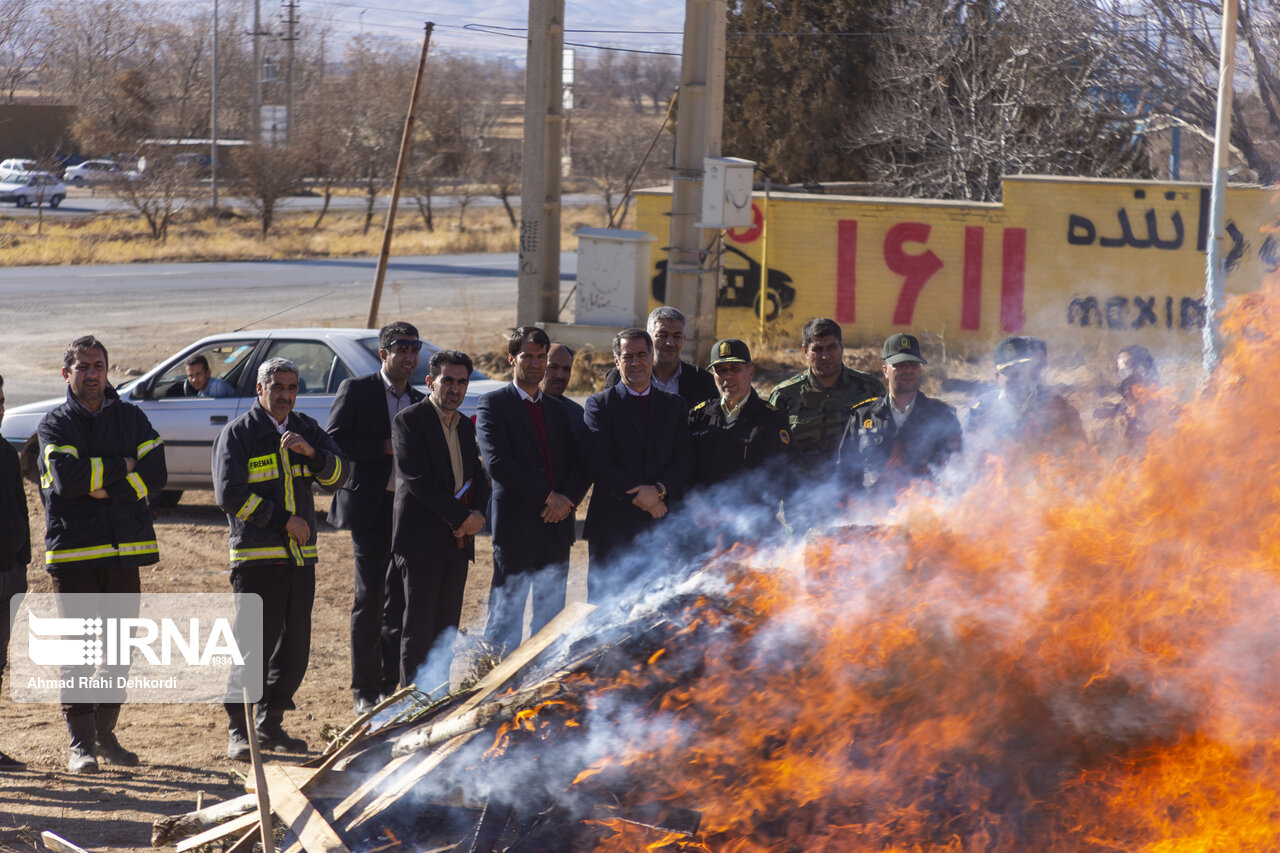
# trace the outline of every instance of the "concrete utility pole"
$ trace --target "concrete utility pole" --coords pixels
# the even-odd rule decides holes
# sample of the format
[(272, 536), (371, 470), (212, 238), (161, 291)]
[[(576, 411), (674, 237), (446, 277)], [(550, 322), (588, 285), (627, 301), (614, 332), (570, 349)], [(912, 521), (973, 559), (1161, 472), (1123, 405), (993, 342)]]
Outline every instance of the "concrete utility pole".
[(517, 316), (517, 325), (558, 321), (560, 290), (560, 243), (561, 153), (563, 122), (563, 36), (564, 0), (530, 0), (523, 141)]
[(1209, 242), (1206, 261), (1205, 324), (1203, 331), (1203, 363), (1207, 379), (1217, 365), (1221, 346), (1219, 313), (1225, 304), (1225, 248), (1227, 241), (1225, 214), (1225, 201), (1230, 161), (1230, 138), (1238, 0), (1226, 0), (1223, 11), (1215, 147), (1215, 165), (1211, 193), (1211, 214), (1213, 226), (1213, 237)]
[(260, 12), (260, 0), (254, 0), (253, 35), (253, 62), (252, 123), (253, 139), (255, 143), (261, 143), (261, 69), (262, 61), (261, 38), (262, 34)]
[(725, 51), (727, 15), (725, 0), (687, 0), (681, 78), (678, 96), (670, 233), (667, 264), (666, 301), (691, 318), (693, 354), (697, 364), (705, 362), (716, 337), (716, 307), (718, 287), (717, 260), (708, 250), (717, 231), (697, 227), (701, 212), (704, 157), (720, 157), (723, 116)]
[(213, 222), (217, 223), (218, 191), (218, 58), (219, 45), (218, 22), (218, 0), (213, 0), (213, 42), (211, 72), (211, 102), (210, 125), (211, 145), (210, 156), (211, 208), (214, 213)]
[(298, 37), (296, 31), (299, 20), (297, 13), (298, 2), (286, 2), (284, 6), (286, 11), (286, 32), (284, 38), (287, 43), (286, 76), (285, 82), (286, 88), (286, 102), (285, 107), (286, 125), (285, 146), (292, 145), (294, 124), (293, 96), (294, 92), (293, 77), (295, 54), (295, 43)]

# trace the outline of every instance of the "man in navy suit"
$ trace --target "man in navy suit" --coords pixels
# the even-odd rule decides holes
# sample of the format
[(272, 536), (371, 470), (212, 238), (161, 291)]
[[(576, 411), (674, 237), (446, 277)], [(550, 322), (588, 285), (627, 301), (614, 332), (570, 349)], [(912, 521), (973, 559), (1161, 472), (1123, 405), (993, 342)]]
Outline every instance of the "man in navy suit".
[(493, 484), (490, 517), (492, 521), (494, 569), (486, 636), (509, 652), (521, 643), (526, 597), (533, 591), (532, 633), (536, 633), (565, 606), (570, 551), (574, 538), (574, 509), (586, 491), (571, 415), (564, 403), (542, 392), (540, 384), (545, 375), (551, 343), (545, 331), (535, 326), (525, 326), (512, 330), (508, 337), (509, 362), (513, 369), (513, 381), (506, 387), (483, 396), (478, 403), (476, 426), (480, 450)]
[(409, 384), (418, 366), (422, 342), (417, 329), (407, 322), (392, 322), (379, 331), (379, 355), (383, 367), (375, 374), (344, 380), (338, 389), (326, 429), (352, 466), (345, 486), (335, 495), (328, 517), (331, 524), (351, 531), (355, 566), (354, 599), (350, 616), (352, 685), (356, 715), (369, 711), (381, 697), (393, 692), (399, 679), (400, 628), (404, 611), (403, 583), (393, 569), (391, 542), (394, 487), (392, 420), (401, 411), (425, 397)]
[(448, 651), (432, 660), (433, 666), (419, 686), (428, 691), (449, 678), (452, 644), (460, 620), (469, 561), (474, 559), (474, 536), (483, 528), (490, 489), (479, 455), (474, 424), (457, 411), (466, 394), (473, 366), (470, 356), (455, 350), (441, 350), (432, 355), (429, 364), (429, 397), (398, 414), (391, 425), (396, 482), (393, 515), (392, 549), (403, 583), (405, 606), (401, 640), (400, 669), (402, 684), (413, 684), (434, 645)]
[(661, 391), (651, 383), (653, 342), (646, 330), (628, 329), (618, 333), (613, 340), (614, 362), (622, 380), (616, 385), (589, 397), (585, 409), (585, 423), (591, 438), (589, 470), (594, 474), (595, 486), (588, 510), (584, 533), (589, 545), (588, 599), (594, 603), (618, 591), (634, 579), (616, 560), (637, 535), (667, 513), (668, 503), (680, 498), (693, 471), (693, 452), (687, 420), (688, 405), (681, 396)]

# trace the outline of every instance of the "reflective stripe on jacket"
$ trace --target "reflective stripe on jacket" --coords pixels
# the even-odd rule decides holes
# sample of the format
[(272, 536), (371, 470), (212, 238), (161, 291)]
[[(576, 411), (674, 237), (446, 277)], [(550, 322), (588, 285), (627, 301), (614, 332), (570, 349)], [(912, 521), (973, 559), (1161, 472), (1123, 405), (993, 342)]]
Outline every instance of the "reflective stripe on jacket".
[[(216, 501), (228, 516), (230, 559), (233, 567), (276, 564), (311, 565), (317, 561), (315, 508), (311, 484), (312, 480), (328, 493), (338, 490), (347, 477), (348, 467), (332, 439), (313, 418), (296, 411), (289, 415), (286, 428), (302, 436), (317, 452), (311, 460), (298, 453), (280, 450), (281, 437), (271, 416), (256, 400), (252, 408), (224, 428), (214, 444), (212, 466)], [(294, 514), (304, 520), (311, 531), (307, 543), (299, 543), (286, 533), (286, 523)]]
[[(96, 413), (90, 412), (68, 391), (67, 402), (48, 413), (38, 426), (40, 485), (46, 511), (46, 567), (52, 572), (112, 566), (130, 567), (157, 563), (160, 556), (147, 496), (163, 488), (168, 478), (162, 441), (140, 409), (122, 400), (111, 386), (107, 386), (103, 408)], [(126, 459), (137, 460), (133, 472), (128, 471)], [(106, 498), (93, 497), (92, 492), (106, 492)]]

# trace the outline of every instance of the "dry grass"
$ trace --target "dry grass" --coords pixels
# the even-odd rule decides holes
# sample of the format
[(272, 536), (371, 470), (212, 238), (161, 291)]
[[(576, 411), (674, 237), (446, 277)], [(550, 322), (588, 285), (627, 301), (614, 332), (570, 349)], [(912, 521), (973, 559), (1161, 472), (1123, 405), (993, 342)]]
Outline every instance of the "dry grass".
[[(264, 260), (377, 256), (382, 244), (382, 221), (379, 217), (366, 235), (361, 233), (363, 214), (355, 211), (329, 212), (318, 230), (311, 227), (316, 215), (315, 211), (281, 213), (267, 238), (259, 237), (259, 221), (250, 214), (237, 211), (215, 219), (207, 214), (183, 213), (174, 220), (167, 241), (154, 241), (138, 216), (108, 213), (81, 220), (45, 219), (39, 234), (35, 217), (0, 217), (0, 266), (99, 264), (174, 261)], [(437, 211), (435, 231), (428, 232), (415, 210), (401, 209), (391, 250), (397, 256), (505, 252), (517, 251), (518, 234), (501, 208), (477, 208), (466, 213), (466, 231), (456, 230), (456, 213), (446, 209)], [(598, 208), (565, 208), (562, 217), (562, 247), (566, 252), (577, 249), (573, 230), (582, 225), (601, 226), (603, 217)]]

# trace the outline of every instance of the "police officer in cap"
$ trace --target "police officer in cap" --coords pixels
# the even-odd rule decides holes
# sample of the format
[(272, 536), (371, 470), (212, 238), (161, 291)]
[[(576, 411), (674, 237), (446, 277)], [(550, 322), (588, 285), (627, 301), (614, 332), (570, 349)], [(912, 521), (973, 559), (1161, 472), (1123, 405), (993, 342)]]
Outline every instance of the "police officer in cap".
[(989, 452), (1017, 449), (1039, 452), (1066, 448), (1085, 443), (1085, 435), (1079, 413), (1064, 395), (1046, 386), (1042, 378), (1048, 362), (1046, 343), (1042, 339), (1024, 336), (1010, 336), (999, 342), (993, 352), (999, 392), (980, 401), (971, 408), (966, 426), (975, 446)]
[(751, 385), (755, 371), (747, 343), (737, 339), (725, 339), (714, 344), (710, 366), (720, 396), (700, 403), (690, 411), (689, 420), (695, 455), (694, 486), (706, 486), (725, 481), (746, 470), (755, 469), (787, 452), (790, 444), (787, 416), (762, 400)]
[(891, 495), (916, 477), (932, 475), (961, 445), (961, 427), (953, 407), (921, 393), (922, 366), (928, 364), (922, 356), (918, 339), (911, 334), (895, 334), (886, 340), (882, 351), (883, 369), (889, 393), (854, 404), (839, 449), (838, 464), (861, 488)]

